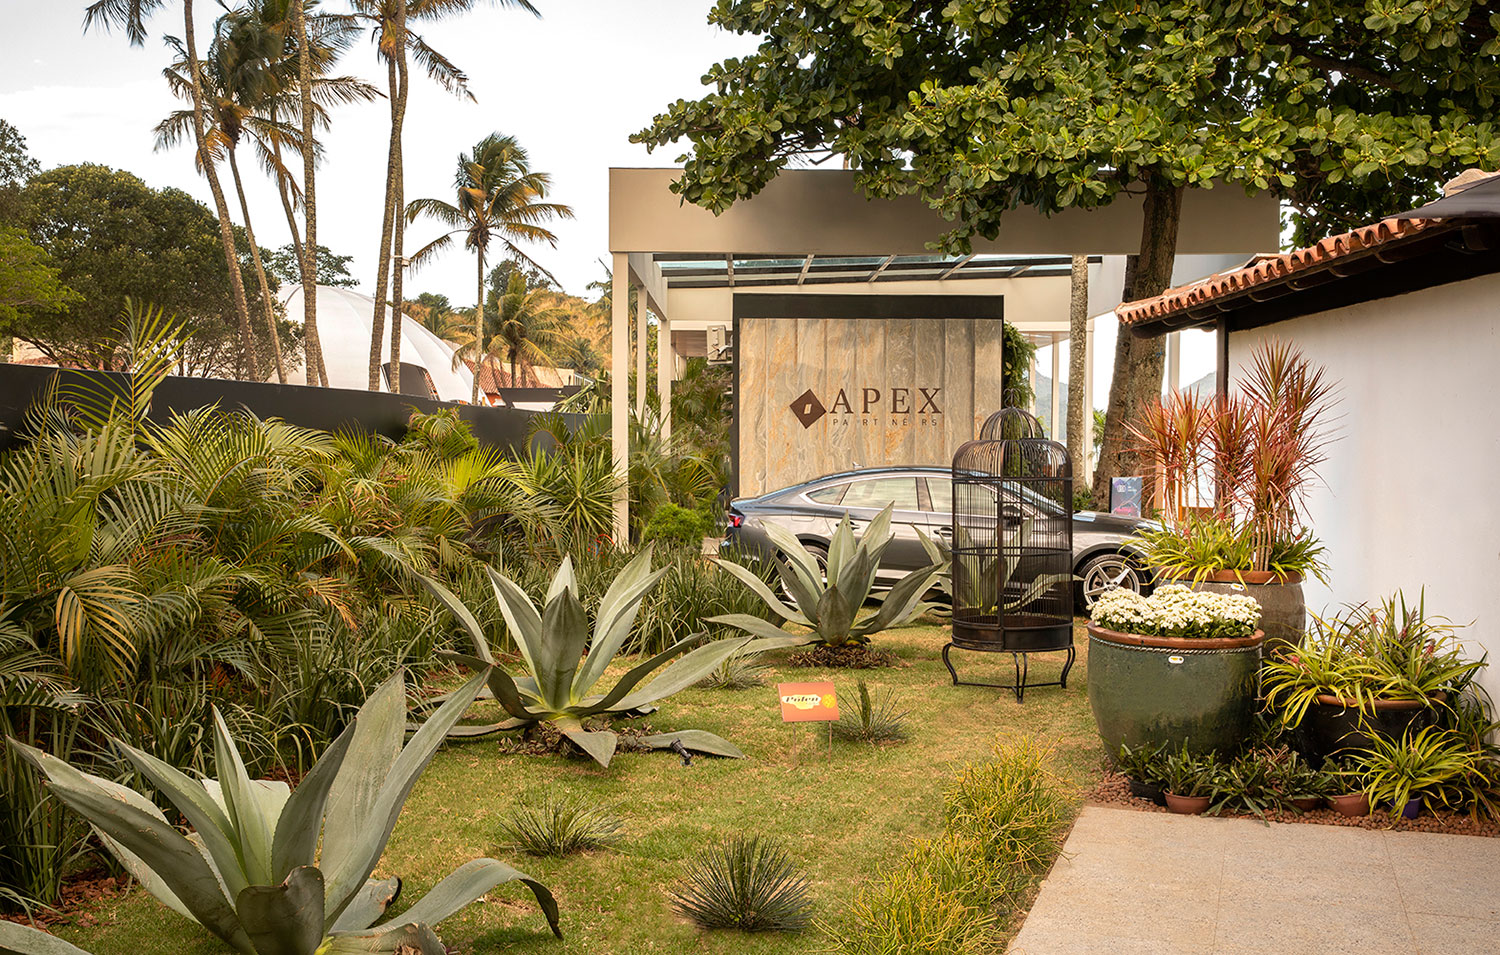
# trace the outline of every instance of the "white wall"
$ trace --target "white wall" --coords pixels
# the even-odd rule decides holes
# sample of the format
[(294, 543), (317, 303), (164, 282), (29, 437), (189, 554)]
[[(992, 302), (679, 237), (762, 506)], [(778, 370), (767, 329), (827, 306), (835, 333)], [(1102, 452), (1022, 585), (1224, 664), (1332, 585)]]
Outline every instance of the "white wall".
[(1340, 386), (1339, 431), (1321, 471), (1324, 485), (1312, 492), (1310, 523), (1328, 548), (1330, 587), (1311, 581), (1305, 585), (1310, 611), (1323, 612), (1345, 602), (1372, 601), (1401, 589), (1412, 601), (1425, 585), (1428, 611), (1468, 626), (1459, 631), (1473, 653), (1489, 652), (1491, 665), (1481, 682), (1500, 701), (1500, 505), (1495, 498), (1500, 464), (1500, 275), (1493, 275), (1304, 317), (1230, 336), (1230, 364), (1234, 378), (1256, 343), (1275, 336), (1296, 344), (1307, 358), (1324, 366)]

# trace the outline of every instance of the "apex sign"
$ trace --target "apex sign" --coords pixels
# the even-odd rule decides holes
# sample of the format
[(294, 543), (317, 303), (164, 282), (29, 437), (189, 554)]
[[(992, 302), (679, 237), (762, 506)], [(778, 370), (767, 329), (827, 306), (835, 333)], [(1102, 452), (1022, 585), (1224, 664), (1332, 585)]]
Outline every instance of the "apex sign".
[(789, 409), (806, 430), (826, 415), (860, 416), (861, 421), (867, 421), (871, 416), (889, 414), (901, 424), (910, 423), (909, 415), (918, 415), (922, 424), (932, 420), (929, 416), (941, 416), (943, 411), (938, 402), (942, 387), (893, 387), (883, 391), (874, 387), (862, 387), (851, 389), (840, 388), (827, 407), (811, 388), (793, 400)]

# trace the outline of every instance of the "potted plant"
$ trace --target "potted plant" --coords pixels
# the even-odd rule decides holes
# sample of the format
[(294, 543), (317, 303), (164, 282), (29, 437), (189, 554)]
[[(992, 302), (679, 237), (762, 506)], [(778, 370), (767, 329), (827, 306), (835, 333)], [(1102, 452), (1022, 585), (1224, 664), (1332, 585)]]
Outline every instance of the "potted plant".
[(1357, 753), (1352, 760), (1364, 779), (1365, 791), (1372, 805), (1388, 807), (1393, 814), (1400, 812), (1404, 818), (1417, 818), (1424, 805), (1431, 810), (1433, 801), (1446, 805), (1445, 787), (1469, 774), (1484, 754), (1470, 748), (1464, 739), (1452, 731), (1434, 726), (1425, 726), (1414, 733), (1408, 732), (1396, 740), (1375, 736), (1370, 747)]
[(1346, 758), (1328, 759), (1319, 771), (1324, 778), (1323, 785), (1326, 792), (1325, 801), (1330, 808), (1346, 817), (1360, 817), (1368, 815), (1370, 810), (1369, 796), (1364, 789), (1363, 777), (1352, 759)]
[(1260, 608), (1251, 597), (1192, 591), (1178, 584), (1160, 587), (1148, 597), (1121, 588), (1104, 593), (1096, 602), (1089, 625), (1088, 692), (1091, 709), (1108, 752), (1119, 752), (1121, 745), (1183, 747), (1199, 752), (1236, 750), (1251, 731), (1255, 713), (1255, 684), (1264, 634), (1257, 628)]
[(1171, 812), (1179, 814), (1203, 814), (1209, 807), (1215, 794), (1220, 767), (1213, 753), (1196, 754), (1184, 748), (1165, 757), (1162, 776), (1164, 784), (1166, 805)]
[(1277, 781), (1285, 802), (1302, 814), (1322, 807), (1325, 798), (1337, 786), (1332, 776), (1312, 767), (1309, 762), (1293, 749), (1285, 748), (1278, 762)]
[(1196, 589), (1249, 594), (1261, 604), (1269, 651), (1295, 639), (1303, 628), (1306, 610), (1300, 584), (1305, 575), (1324, 576), (1321, 544), (1303, 524), (1306, 491), (1314, 481), (1331, 433), (1327, 425), (1333, 405), (1333, 389), (1325, 374), (1285, 343), (1267, 342), (1252, 355), (1238, 394), (1217, 399), (1177, 390), (1145, 407), (1138, 421), (1127, 426), (1157, 476), (1156, 498), (1163, 528), (1143, 534), (1147, 561), (1157, 568), (1158, 578), (1188, 583)]
[(1129, 790), (1132, 796), (1149, 800), (1160, 806), (1166, 806), (1162, 775), (1165, 745), (1145, 745), (1133, 747), (1128, 744), (1121, 744), (1116, 759), (1116, 767), (1126, 777)]
[(1487, 661), (1466, 659), (1453, 627), (1444, 618), (1426, 615), (1425, 595), (1413, 606), (1399, 593), (1375, 606), (1353, 606), (1329, 619), (1315, 617), (1313, 625), (1291, 652), (1266, 662), (1261, 675), (1267, 709), (1278, 712), (1285, 726), (1300, 730), (1302, 744), (1316, 761), (1343, 749), (1369, 749), (1377, 739), (1396, 739), (1413, 730), (1433, 724), (1448, 702), (1466, 689)]

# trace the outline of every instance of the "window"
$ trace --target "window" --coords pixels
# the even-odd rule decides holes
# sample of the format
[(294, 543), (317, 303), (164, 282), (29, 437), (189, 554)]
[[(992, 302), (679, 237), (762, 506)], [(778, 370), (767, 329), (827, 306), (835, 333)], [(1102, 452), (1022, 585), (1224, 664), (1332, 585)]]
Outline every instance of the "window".
[(846, 508), (867, 508), (880, 509), (893, 502), (897, 510), (915, 510), (919, 507), (915, 477), (888, 477), (854, 482), (849, 485), (841, 503)]
[(926, 481), (930, 499), (932, 512), (944, 515), (952, 515), (952, 483), (950, 478), (927, 476)]
[(810, 500), (824, 504), (839, 504), (848, 487), (848, 484), (836, 484), (811, 491), (806, 495)]

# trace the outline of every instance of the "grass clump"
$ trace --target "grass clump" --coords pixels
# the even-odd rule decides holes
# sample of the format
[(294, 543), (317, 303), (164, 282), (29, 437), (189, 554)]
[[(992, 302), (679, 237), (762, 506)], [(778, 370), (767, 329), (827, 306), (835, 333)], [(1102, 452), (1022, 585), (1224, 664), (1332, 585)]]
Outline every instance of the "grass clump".
[(858, 891), (851, 905), (852, 927), (844, 931), (828, 930), (839, 955), (953, 955), (997, 951), (1013, 914), (1020, 907), (1058, 851), (1072, 814), (1072, 798), (1048, 767), (1051, 751), (1029, 738), (996, 747), (992, 761), (967, 766), (945, 794), (945, 831), (940, 837), (915, 843), (900, 862)]
[(533, 799), (523, 799), (510, 813), (501, 825), (506, 846), (536, 856), (562, 856), (581, 851), (609, 848), (617, 844), (623, 836), (621, 819), (604, 807), (587, 805), (581, 798), (570, 796), (556, 797), (547, 795)]
[(808, 926), (812, 907), (808, 894), (809, 883), (775, 840), (758, 837), (736, 837), (703, 851), (690, 865), (685, 879), (671, 895), (674, 910), (702, 927), (713, 929), (735, 929), (746, 932), (777, 931), (797, 932)]
[(771, 668), (761, 663), (761, 653), (757, 651), (747, 652), (740, 651), (732, 654), (722, 662), (707, 676), (696, 685), (701, 688), (715, 689), (740, 690), (766, 685), (767, 675), (771, 672)]
[(909, 737), (905, 726), (910, 711), (899, 707), (894, 689), (886, 688), (877, 699), (871, 693), (865, 681), (859, 680), (858, 684), (859, 698), (857, 707), (841, 709), (838, 721), (833, 726), (834, 735), (843, 740), (858, 741), (873, 743), (904, 741)]

